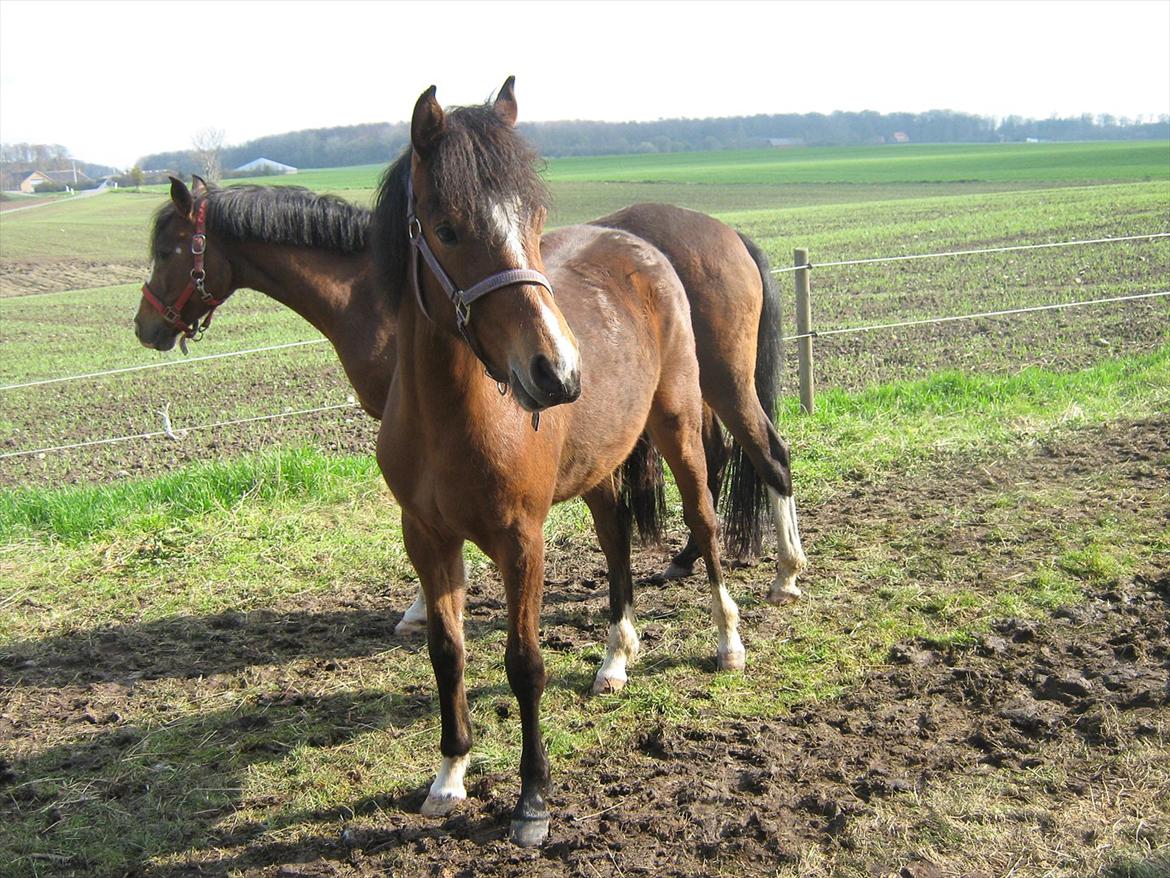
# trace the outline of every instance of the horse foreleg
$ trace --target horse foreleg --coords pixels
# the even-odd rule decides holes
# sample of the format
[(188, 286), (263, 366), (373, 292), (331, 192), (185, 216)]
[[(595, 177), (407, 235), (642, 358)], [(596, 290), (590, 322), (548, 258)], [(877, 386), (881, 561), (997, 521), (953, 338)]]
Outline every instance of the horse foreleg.
[(403, 529), (405, 548), (419, 575), (426, 603), (428, 649), (438, 689), (442, 729), (440, 746), (442, 762), (421, 811), (426, 816), (441, 816), (447, 814), (466, 798), (463, 778), (469, 762), (469, 753), (472, 741), (470, 720), (464, 685), (463, 605), (465, 590), (465, 570), (462, 551), (462, 540), (438, 533), (415, 519), (404, 514)]
[(632, 576), (630, 566), (630, 523), (628, 515), (623, 516), (612, 480), (606, 480), (583, 497), (592, 515), (599, 542), (607, 560), (609, 589), (610, 621), (606, 657), (596, 675), (592, 689), (594, 694), (617, 692), (623, 688), (628, 678), (626, 671), (627, 663), (636, 659), (640, 646), (634, 623), (633, 601), (634, 597)]
[(548, 834), (549, 814), (546, 803), (549, 787), (549, 764), (540, 729), (539, 708), (546, 682), (546, 674), (539, 641), (540, 614), (543, 594), (544, 556), (543, 536), (540, 523), (507, 534), (492, 554), (500, 570), (506, 590), (509, 624), (505, 660), (508, 681), (517, 699), (522, 728), (521, 795), (512, 815), (511, 839), (521, 846), (539, 845)]

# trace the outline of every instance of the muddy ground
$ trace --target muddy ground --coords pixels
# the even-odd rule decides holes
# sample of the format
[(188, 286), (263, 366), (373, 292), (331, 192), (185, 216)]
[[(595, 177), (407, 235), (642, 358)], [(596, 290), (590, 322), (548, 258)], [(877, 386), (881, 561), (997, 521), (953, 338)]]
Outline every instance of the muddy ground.
[[(900, 642), (838, 700), (798, 706), (789, 713), (701, 731), (654, 717), (630, 743), (588, 753), (573, 765), (554, 764), (553, 827), (547, 844), (538, 851), (519, 851), (503, 840), (518, 784), (512, 771), (471, 777), (468, 802), (448, 820), (425, 820), (417, 812), (426, 790), (377, 797), (301, 817), (337, 828), (332, 834), (278, 842), (258, 823), (217, 830), (220, 813), (207, 818), (206, 837), (183, 839), (187, 863), (160, 868), (128, 861), (125, 874), (289, 876), (435, 875), (616, 876), (770, 875), (820, 862), (823, 874), (987, 877), (1010, 874), (1087, 875), (1090, 862), (1115, 875), (1170, 875), (1170, 824), (1165, 813), (1149, 812), (1132, 827), (1150, 853), (1135, 873), (1101, 850), (1110, 828), (1132, 818), (1120, 791), (1165, 805), (1166, 797), (1129, 775), (1124, 753), (1136, 747), (1160, 748), (1162, 762), (1170, 762), (1170, 562), (1163, 544), (1134, 577), (1092, 590), (1085, 601), (1042, 620), (1001, 618), (971, 647), (939, 649), (918, 641)], [(353, 661), (383, 650), (410, 586), (405, 582), (390, 595), (352, 594), (248, 614), (103, 628), (81, 642), (72, 637), (11, 645), (0, 657), (0, 679), (25, 705), (20, 716), (0, 710), (0, 736), (20, 751), (35, 747), (39, 728), (90, 743), (61, 748), (59, 766), (36, 761), (36, 771), (52, 774), (131, 753), (140, 733), (119, 727), (118, 712), (132, 689), (119, 682), (130, 668), (143, 682), (169, 676), (213, 683), (235, 670), (315, 657), (322, 690)], [(905, 555), (946, 554), (967, 562), (972, 579), (994, 581), (1048, 562), (1050, 547), (1022, 531), (1005, 540), (978, 526), (955, 528), (954, 509), (983, 508), (1008, 485), (1041, 484), (1077, 492), (1106, 484), (1096, 502), (1073, 503), (1061, 510), (1061, 527), (1091, 526), (1103, 503), (1157, 521), (1167, 521), (1165, 478), (1170, 462), (1170, 417), (1074, 434), (1001, 462), (942, 461), (924, 473), (856, 486), (803, 513), (806, 541), (815, 553), (808, 589), (834, 578), (843, 585), (829, 600), (845, 616), (877, 586), (850, 572), (847, 542), (826, 556), (815, 549), (829, 533), (848, 534), (858, 547), (893, 531), (905, 541)], [(601, 556), (591, 545), (552, 546), (543, 645), (550, 650), (580, 650), (604, 638)], [(920, 852), (946, 846), (932, 841), (932, 798), (970, 783), (1007, 783), (1019, 784), (1005, 820), (1018, 826), (984, 849), (967, 839), (935, 862)], [(29, 762), (0, 765), (0, 815), (53, 805), (37, 800)], [(473, 590), (468, 609), (469, 635), (499, 623), (498, 583)], [(642, 612), (698, 600), (694, 583), (641, 585)], [(1032, 839), (1046, 835), (1074, 850), (1068, 866), (1037, 871)], [(354, 732), (328, 696), (308, 696), (302, 707), (332, 716), (336, 741)], [(744, 613), (750, 663), (752, 629), (785, 625), (782, 615), (761, 606)], [(431, 680), (419, 684), (409, 709), (438, 714)], [(86, 875), (83, 863), (43, 862), (39, 874)], [(659, 567), (662, 551), (645, 549), (636, 567), (644, 575)], [(659, 635), (652, 621), (642, 627), (648, 645)], [(339, 641), (339, 613), (349, 634)], [(553, 613), (568, 602), (574, 614)]]

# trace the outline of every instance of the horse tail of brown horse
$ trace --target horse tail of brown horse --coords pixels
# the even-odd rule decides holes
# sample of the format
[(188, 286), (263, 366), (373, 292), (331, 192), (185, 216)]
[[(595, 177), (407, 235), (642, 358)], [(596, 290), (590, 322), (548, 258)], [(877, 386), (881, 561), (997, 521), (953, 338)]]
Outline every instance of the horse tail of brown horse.
[(658, 544), (662, 538), (662, 524), (666, 511), (665, 482), (661, 458), (657, 449), (644, 433), (639, 439), (634, 449), (619, 470), (619, 508), (624, 526), (636, 525), (643, 543)]
[[(757, 554), (761, 548), (764, 517), (768, 506), (767, 483), (755, 469), (741, 445), (735, 442), (728, 461), (722, 501), (726, 544), (730, 552), (739, 555)], [(759, 402), (769, 421), (774, 425), (780, 388), (780, 376), (783, 359), (783, 343), (782, 300), (767, 257), (759, 247), (745, 235), (739, 232), (739, 237), (759, 270), (763, 288), (763, 299), (757, 335), (757, 352), (755, 370), (755, 388)], [(774, 436), (776, 431), (769, 429), (770, 436)]]

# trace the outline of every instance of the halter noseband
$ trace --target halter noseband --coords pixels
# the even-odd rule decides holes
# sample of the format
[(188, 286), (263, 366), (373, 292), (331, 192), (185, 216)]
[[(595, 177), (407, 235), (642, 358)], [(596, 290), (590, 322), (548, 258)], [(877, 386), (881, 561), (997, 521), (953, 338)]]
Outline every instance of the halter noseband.
[(471, 306), (475, 301), (500, 288), (520, 284), (538, 284), (553, 293), (551, 282), (544, 274), (533, 269), (511, 269), (500, 271), (476, 283), (467, 290), (460, 289), (443, 268), (424, 237), (421, 223), (416, 214), (413, 190), (408, 171), (407, 184), (407, 232), (410, 242), (417, 254), (411, 261), (411, 281), (419, 308), (429, 321), (434, 322), (424, 299), (419, 278), (419, 257), (424, 260), (454, 306), (456, 314), (456, 326), (460, 334), (484, 366), (487, 374), (506, 391), (508, 376), (499, 376), (492, 369), (470, 329)]
[[(173, 305), (166, 305), (149, 289), (149, 281), (142, 285), (142, 297), (152, 305), (170, 327), (181, 333), (185, 344), (186, 339), (198, 340), (209, 325), (215, 309), (227, 299), (215, 299), (205, 288), (204, 256), (206, 251), (206, 228), (207, 198), (198, 203), (195, 212), (195, 232), (191, 237), (190, 250), (193, 257), (193, 263), (188, 284)], [(197, 318), (189, 324), (183, 320), (181, 313), (191, 296), (198, 291), (201, 301), (210, 308), (201, 321)]]

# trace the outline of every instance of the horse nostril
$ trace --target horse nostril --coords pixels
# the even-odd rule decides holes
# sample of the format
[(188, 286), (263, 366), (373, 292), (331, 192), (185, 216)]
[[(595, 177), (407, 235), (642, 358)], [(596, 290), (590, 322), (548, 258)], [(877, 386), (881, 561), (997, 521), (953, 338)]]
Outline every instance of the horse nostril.
[(576, 369), (570, 376), (562, 377), (553, 366), (550, 360), (543, 354), (534, 355), (530, 368), (533, 380), (537, 388), (545, 394), (553, 404), (574, 401), (579, 395), (579, 376)]
[(579, 369), (574, 368), (565, 383), (566, 393), (566, 402), (572, 402), (579, 398), (581, 392), (580, 373)]

